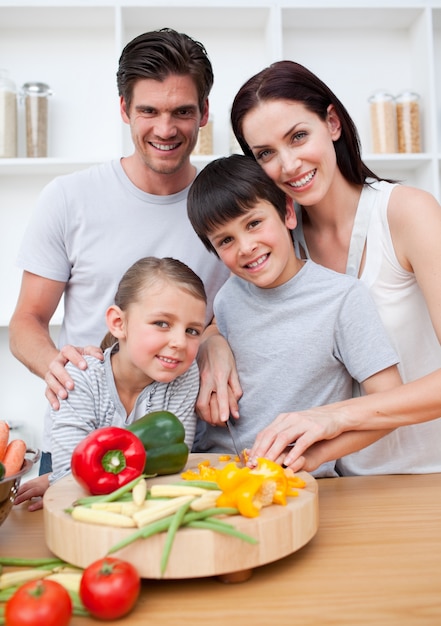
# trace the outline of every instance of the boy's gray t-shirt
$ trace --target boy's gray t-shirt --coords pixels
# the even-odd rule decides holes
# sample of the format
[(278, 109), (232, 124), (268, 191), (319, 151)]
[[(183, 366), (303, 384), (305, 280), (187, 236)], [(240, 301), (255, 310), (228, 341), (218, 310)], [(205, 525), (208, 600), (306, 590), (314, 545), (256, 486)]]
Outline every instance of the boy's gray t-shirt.
[[(243, 392), (239, 405), (240, 417), (236, 426), (239, 439), (242, 447), (251, 447), (258, 432), (271, 423), (280, 413), (301, 410), (342, 400), (352, 397), (353, 378), (360, 383), (375, 373), (397, 363), (398, 359), (390, 344), (373, 302), (366, 288), (359, 280), (328, 269), (308, 260), (297, 275), (278, 288), (262, 289), (233, 275), (228, 280), (215, 297), (214, 310), (219, 330), (227, 339), (233, 351)], [(213, 427), (199, 420), (194, 450), (208, 452), (232, 451), (230, 437), (226, 428)]]

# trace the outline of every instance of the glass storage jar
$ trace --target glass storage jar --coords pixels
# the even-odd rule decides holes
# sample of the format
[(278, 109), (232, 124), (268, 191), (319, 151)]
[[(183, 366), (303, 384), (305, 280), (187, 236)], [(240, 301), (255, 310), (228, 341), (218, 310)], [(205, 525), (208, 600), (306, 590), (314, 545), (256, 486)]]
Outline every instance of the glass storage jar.
[(15, 83), (9, 77), (7, 70), (0, 69), (0, 157), (5, 158), (13, 158), (17, 157), (17, 95)]
[(374, 153), (396, 153), (398, 148), (397, 135), (396, 108), (394, 98), (392, 95), (384, 91), (377, 91), (369, 97), (372, 141), (372, 149)]
[(417, 153), (421, 152), (420, 110), (419, 103), (420, 98), (418, 94), (410, 91), (403, 91), (396, 99), (397, 124), (398, 130), (398, 151), (401, 153)]
[(192, 153), (194, 155), (213, 155), (213, 121), (211, 116), (206, 125), (200, 128), (199, 131), (197, 141)]
[(48, 122), (48, 97), (53, 94), (47, 84), (39, 82), (27, 82), (22, 87), (22, 94), (25, 104), (26, 134), (26, 151), (27, 157), (47, 157)]

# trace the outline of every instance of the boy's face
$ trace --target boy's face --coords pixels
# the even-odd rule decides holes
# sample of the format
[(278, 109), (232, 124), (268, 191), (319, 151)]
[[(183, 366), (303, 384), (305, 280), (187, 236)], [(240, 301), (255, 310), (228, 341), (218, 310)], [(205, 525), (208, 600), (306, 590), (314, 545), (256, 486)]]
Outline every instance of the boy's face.
[(295, 255), (291, 234), (288, 229), (293, 229), (296, 225), (296, 216), (291, 202), (287, 202), (287, 212), (284, 223), (272, 204), (264, 200), (258, 200), (254, 206), (244, 214), (220, 226), (210, 233), (209, 238), (218, 255), (231, 272), (239, 277), (252, 283), (261, 288), (274, 288), (286, 282), (298, 272), (302, 264)]

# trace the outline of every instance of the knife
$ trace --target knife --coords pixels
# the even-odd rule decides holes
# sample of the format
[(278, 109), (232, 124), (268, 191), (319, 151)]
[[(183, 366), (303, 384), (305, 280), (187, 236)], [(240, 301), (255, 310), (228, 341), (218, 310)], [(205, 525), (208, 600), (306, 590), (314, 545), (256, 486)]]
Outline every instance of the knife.
[(234, 419), (230, 417), (226, 423), (233, 445), (236, 455), (238, 458), (241, 465), (244, 466), (246, 465), (242, 446), (241, 448), (240, 442), (235, 432), (233, 432), (235, 428), (235, 424)]

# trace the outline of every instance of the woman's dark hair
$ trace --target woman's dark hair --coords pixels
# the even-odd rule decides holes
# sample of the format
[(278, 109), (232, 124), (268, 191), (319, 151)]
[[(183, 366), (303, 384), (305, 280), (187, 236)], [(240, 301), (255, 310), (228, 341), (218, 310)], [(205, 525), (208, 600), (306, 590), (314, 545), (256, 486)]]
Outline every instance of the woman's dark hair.
[(354, 184), (364, 184), (367, 177), (371, 177), (377, 180), (382, 180), (370, 170), (362, 160), (359, 135), (355, 125), (347, 110), (341, 102), (323, 81), (305, 67), (293, 61), (285, 60), (274, 63), (249, 79), (240, 89), (236, 95), (231, 109), (231, 122), (233, 131), (245, 155), (253, 155), (243, 135), (243, 123), (245, 116), (262, 102), (280, 99), (299, 102), (325, 122), (327, 117), (328, 107), (332, 104), (341, 124), (341, 136), (334, 143), (338, 166), (342, 174), (347, 181)]
[(202, 112), (214, 81), (212, 66), (205, 49), (201, 43), (184, 34), (169, 28), (164, 28), (159, 30), (149, 32), (139, 35), (125, 46), (120, 57), (117, 78), (118, 94), (123, 97), (126, 103), (127, 111), (129, 111), (133, 94), (134, 84), (140, 79), (151, 79), (163, 81), (170, 75), (191, 76), (197, 89), (200, 112)]
[[(197, 274), (181, 261), (171, 258), (145, 257), (134, 263), (125, 273), (119, 283), (114, 302), (122, 311), (127, 310), (130, 304), (139, 301), (142, 294), (158, 281), (165, 281), (175, 285), (187, 291), (194, 297), (207, 303), (207, 298), (203, 282)], [(101, 349), (104, 350), (114, 344), (116, 340), (109, 331), (101, 342)]]
[(212, 161), (205, 166), (197, 176), (190, 188), (187, 201), (187, 210), (189, 219), (196, 233), (208, 250), (217, 254), (208, 237), (214, 229), (246, 213), (260, 200), (264, 200), (272, 204), (283, 222), (286, 215), (286, 195), (268, 176), (252, 157), (235, 154), (228, 157), (222, 157)]

